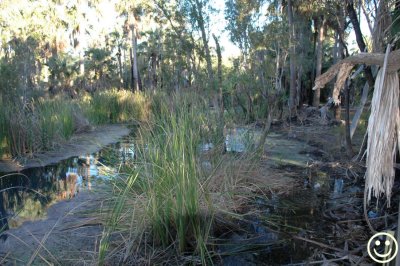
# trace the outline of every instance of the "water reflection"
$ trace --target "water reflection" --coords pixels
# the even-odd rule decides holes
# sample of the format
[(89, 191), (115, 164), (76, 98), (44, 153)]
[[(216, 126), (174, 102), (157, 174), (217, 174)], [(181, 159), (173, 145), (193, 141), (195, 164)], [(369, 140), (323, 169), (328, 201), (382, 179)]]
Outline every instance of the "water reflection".
[(236, 127), (238, 128), (228, 129), (226, 133), (225, 143), (226, 151), (229, 152), (236, 152), (241, 153), (243, 152), (252, 150), (254, 147), (255, 143), (258, 143), (262, 132), (259, 130), (254, 129), (250, 128), (244, 128)]
[(119, 165), (132, 161), (135, 157), (135, 152), (134, 145), (130, 139), (126, 139), (120, 143), (109, 146), (94, 154), (89, 154), (64, 160), (57, 164), (44, 167), (27, 169), (20, 172), (21, 173), (0, 174), (0, 240), (5, 240), (7, 236), (1, 233), (3, 231), (20, 226), (24, 221), (40, 219), (45, 217), (47, 207), (53, 203), (60, 200), (69, 200), (77, 196), (80, 191), (91, 190), (98, 183), (108, 179), (116, 173)]

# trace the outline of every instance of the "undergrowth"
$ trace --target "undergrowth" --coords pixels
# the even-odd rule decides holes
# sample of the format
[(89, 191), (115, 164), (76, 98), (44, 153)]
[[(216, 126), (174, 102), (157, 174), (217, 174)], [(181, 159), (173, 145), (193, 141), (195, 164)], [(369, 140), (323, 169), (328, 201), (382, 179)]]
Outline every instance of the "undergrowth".
[(82, 121), (88, 121), (94, 125), (110, 123), (123, 123), (147, 119), (149, 107), (147, 97), (142, 93), (134, 93), (124, 90), (108, 90), (110, 91), (98, 92), (92, 95), (87, 95), (81, 99), (71, 99), (67, 97), (59, 96), (52, 99), (34, 98), (27, 102), (23, 103), (18, 99), (7, 101), (0, 99), (0, 159), (4, 156), (13, 157), (30, 156), (36, 153), (54, 149), (59, 142), (69, 140), (74, 133), (82, 127)]

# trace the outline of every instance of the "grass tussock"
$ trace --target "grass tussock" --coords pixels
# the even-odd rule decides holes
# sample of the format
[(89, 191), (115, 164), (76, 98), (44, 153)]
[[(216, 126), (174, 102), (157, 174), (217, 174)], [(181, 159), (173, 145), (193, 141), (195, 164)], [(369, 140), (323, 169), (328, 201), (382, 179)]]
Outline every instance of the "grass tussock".
[[(198, 158), (199, 147), (203, 134), (207, 134), (203, 126), (202, 120), (198, 115), (200, 106), (196, 101), (187, 97), (174, 95), (169, 101), (164, 101), (164, 96), (155, 96), (152, 106), (152, 116), (151, 123), (142, 127), (139, 133), (141, 146), (138, 151), (139, 163), (135, 165), (117, 199), (112, 217), (109, 219), (110, 223), (109, 229), (115, 230), (117, 223), (127, 214), (123, 210), (123, 206), (132, 201), (137, 202), (132, 205), (142, 210), (141, 214), (133, 217), (135, 228), (139, 227), (150, 232), (152, 243), (163, 248), (172, 247), (179, 255), (189, 251), (199, 256), (204, 264), (210, 258), (207, 247), (207, 241), (211, 227), (213, 212), (211, 205), (207, 200), (207, 193), (202, 186), (206, 179), (201, 173)], [(108, 238), (104, 236), (100, 252), (100, 261), (104, 260), (108, 245)], [(138, 234), (132, 238), (139, 238), (143, 244), (143, 230), (134, 230), (130, 227), (130, 232), (134, 231)], [(139, 211), (131, 211), (136, 214)]]
[[(220, 232), (236, 222), (248, 209), (246, 205), (256, 193), (268, 186), (261, 188), (258, 181), (266, 177), (264, 172), (253, 169), (261, 166), (256, 161), (260, 159), (258, 154), (245, 154), (241, 157), (222, 153), (223, 137), (219, 136), (218, 121), (206, 103), (199, 96), (182, 94), (169, 97), (157, 94), (152, 97), (150, 122), (142, 125), (138, 134), (137, 161), (131, 167), (127, 175), (115, 184), (116, 196), (113, 209), (107, 218), (108, 225), (101, 241), (99, 260), (100, 264), (155, 264), (167, 261), (173, 264), (211, 264), (216, 257), (215, 242)], [(204, 152), (200, 144), (215, 142), (214, 149)], [(114, 240), (121, 233), (124, 239)]]

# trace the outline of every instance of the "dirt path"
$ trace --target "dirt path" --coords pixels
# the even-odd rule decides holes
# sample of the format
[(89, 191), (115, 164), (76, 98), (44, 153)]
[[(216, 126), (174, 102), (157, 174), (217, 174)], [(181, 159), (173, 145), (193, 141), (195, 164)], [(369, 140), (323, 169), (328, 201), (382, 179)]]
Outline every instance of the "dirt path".
[(72, 157), (96, 152), (106, 145), (117, 142), (120, 138), (129, 134), (130, 130), (124, 125), (105, 125), (96, 127), (93, 131), (85, 133), (78, 134), (74, 136), (66, 143), (61, 143), (59, 147), (55, 150), (35, 155), (34, 158), (14, 160), (0, 160), (0, 172), (4, 173), (20, 171), (27, 168), (39, 167), (59, 162), (60, 161)]

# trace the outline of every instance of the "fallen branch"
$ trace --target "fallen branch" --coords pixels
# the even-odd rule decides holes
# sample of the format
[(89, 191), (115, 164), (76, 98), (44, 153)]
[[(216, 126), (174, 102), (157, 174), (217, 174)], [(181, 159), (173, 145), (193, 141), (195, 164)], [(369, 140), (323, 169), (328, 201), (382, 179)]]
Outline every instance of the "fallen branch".
[[(324, 88), (326, 84), (332, 80), (337, 74), (338, 76), (332, 95), (335, 104), (340, 104), (339, 97), (338, 97), (346, 79), (349, 75), (353, 67), (358, 64), (373, 65), (383, 66), (385, 59), (385, 54), (377, 53), (361, 53), (348, 57), (340, 61), (334, 65), (327, 71), (323, 74), (316, 78), (315, 83), (313, 90)], [(400, 68), (400, 49), (390, 52), (387, 63), (386, 73), (393, 73), (397, 72)]]

